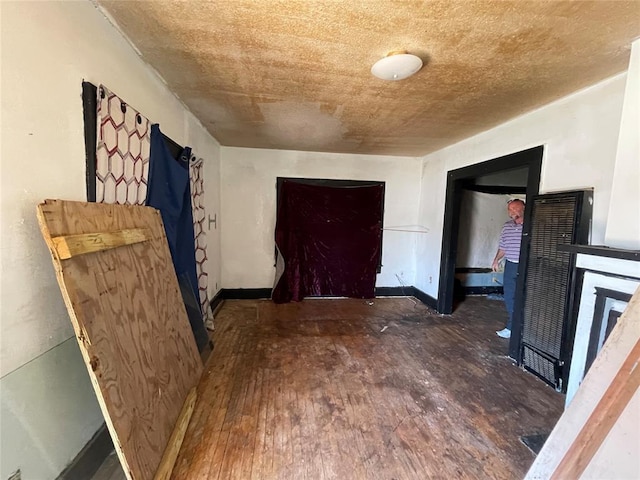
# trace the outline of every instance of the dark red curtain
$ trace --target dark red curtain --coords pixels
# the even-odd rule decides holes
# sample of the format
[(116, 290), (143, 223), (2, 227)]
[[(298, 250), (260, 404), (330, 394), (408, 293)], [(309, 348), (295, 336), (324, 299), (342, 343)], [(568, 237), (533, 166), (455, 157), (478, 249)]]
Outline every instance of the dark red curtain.
[(305, 296), (341, 296), (359, 298), (373, 298), (376, 276), (381, 257), (382, 216), (384, 193), (384, 184), (361, 186), (324, 186), (304, 184), (284, 179), (280, 186), (275, 238), (280, 262), (284, 261), (284, 270), (274, 286), (272, 300), (277, 303), (302, 300)]

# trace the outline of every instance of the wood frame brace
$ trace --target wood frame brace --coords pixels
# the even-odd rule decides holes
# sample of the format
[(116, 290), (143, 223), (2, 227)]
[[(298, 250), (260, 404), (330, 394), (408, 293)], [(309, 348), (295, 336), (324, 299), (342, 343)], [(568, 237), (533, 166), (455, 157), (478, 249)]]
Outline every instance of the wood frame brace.
[(144, 228), (138, 229), (127, 229), (114, 232), (106, 232), (52, 237), (52, 245), (55, 250), (57, 255), (60, 260), (68, 259), (78, 255), (93, 253), (122, 246), (144, 242), (152, 239), (151, 230)]

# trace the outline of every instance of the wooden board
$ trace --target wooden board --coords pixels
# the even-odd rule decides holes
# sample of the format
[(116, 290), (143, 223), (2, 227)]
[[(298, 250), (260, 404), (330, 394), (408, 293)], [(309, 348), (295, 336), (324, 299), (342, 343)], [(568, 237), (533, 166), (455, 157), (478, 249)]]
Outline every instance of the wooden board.
[(196, 387), (193, 387), (188, 394), (171, 436), (165, 449), (163, 457), (154, 477), (154, 480), (169, 480), (173, 471), (174, 465), (184, 439), (196, 402), (197, 396), (197, 392)]
[(135, 229), (133, 230), (122, 230), (115, 232), (76, 235), (72, 235), (53, 237), (52, 241), (57, 253), (59, 259), (67, 259), (77, 255), (92, 253), (108, 249), (145, 241), (151, 239), (151, 232), (147, 229)]
[[(130, 480), (153, 479), (188, 393), (198, 382), (203, 368), (180, 293), (159, 211), (148, 207), (114, 205), (48, 200), (38, 206), (38, 216), (43, 236), (50, 250), (60, 287), (99, 402), (125, 473)], [(52, 238), (92, 234), (101, 234), (134, 229), (149, 229), (150, 240), (60, 260)]]
[(638, 341), (609, 387), (556, 469), (551, 478), (553, 480), (561, 480), (567, 478), (580, 478), (594, 456), (628, 404), (640, 385), (640, 341)]
[[(638, 339), (603, 395), (569, 448), (551, 477), (552, 480), (561, 480), (567, 478), (581, 478), (587, 467), (640, 386), (640, 339)], [(633, 316), (640, 317), (640, 289), (638, 289), (619, 320), (620, 324)], [(587, 388), (592, 377), (587, 376), (581, 388)]]
[(640, 288), (638, 288), (624, 310), (576, 392), (575, 396), (555, 426), (526, 476), (526, 480), (543, 479), (614, 478), (638, 478), (637, 421), (634, 417), (636, 397), (640, 387)]

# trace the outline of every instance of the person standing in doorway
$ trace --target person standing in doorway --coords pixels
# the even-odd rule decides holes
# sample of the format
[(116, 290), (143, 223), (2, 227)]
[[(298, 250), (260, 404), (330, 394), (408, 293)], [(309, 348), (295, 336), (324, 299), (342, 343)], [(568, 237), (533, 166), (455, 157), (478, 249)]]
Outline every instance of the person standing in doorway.
[(508, 315), (508, 321), (505, 328), (496, 332), (497, 335), (502, 338), (510, 338), (512, 326), (515, 298), (517, 276), (524, 217), (525, 204), (522, 200), (516, 199), (508, 202), (507, 211), (510, 220), (503, 225), (500, 236), (498, 249), (492, 264), (492, 269), (495, 273), (498, 270), (500, 261), (505, 257), (505, 263), (503, 281), (504, 299), (505, 305)]

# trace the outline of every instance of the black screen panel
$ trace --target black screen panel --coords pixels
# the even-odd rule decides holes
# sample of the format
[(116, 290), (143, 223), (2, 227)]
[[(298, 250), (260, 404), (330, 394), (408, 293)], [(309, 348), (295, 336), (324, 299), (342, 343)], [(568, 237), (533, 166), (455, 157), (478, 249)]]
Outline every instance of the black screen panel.
[(536, 196), (528, 208), (532, 208), (530, 243), (525, 281), (522, 340), (523, 350), (523, 365), (559, 389), (564, 389), (563, 380), (567, 378), (568, 372), (563, 371), (563, 365), (567, 365), (573, 343), (574, 321), (573, 301), (576, 289), (575, 255), (559, 247), (578, 243), (587, 243), (591, 215), (590, 190)]

